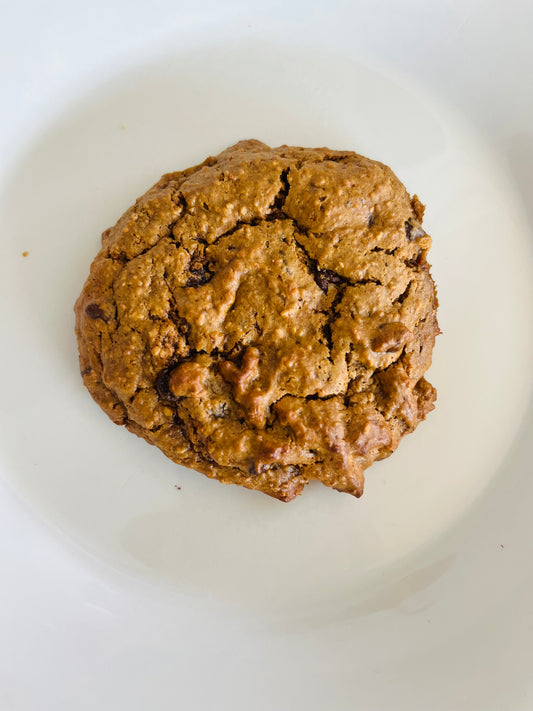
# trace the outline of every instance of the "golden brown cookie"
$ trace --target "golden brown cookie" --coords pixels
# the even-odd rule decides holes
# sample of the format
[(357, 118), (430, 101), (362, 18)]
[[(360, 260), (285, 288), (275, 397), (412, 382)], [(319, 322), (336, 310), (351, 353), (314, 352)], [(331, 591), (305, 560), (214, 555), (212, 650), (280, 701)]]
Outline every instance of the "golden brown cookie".
[(405, 433), (411, 432), (433, 407), (436, 391), (423, 377), (430, 364), (437, 329), (437, 296), (425, 256), (432, 242), (421, 226), (424, 208), (416, 196), (411, 200), (402, 184), (387, 166), (351, 152), (281, 146), (275, 150), (255, 140), (246, 140), (186, 171), (165, 175), (102, 236), (102, 246), (75, 307), (81, 371), (87, 389), (110, 418), (160, 448), (171, 459), (221, 481), (257, 489), (286, 502), (296, 497), (311, 479), (356, 496), (362, 495), (365, 468), (392, 453)]

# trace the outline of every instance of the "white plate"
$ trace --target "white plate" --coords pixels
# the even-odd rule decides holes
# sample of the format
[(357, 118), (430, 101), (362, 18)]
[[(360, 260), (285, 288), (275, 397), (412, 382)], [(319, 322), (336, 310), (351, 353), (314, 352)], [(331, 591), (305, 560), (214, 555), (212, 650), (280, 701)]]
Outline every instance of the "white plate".
[[(386, 709), (530, 709), (533, 703), (531, 626), (533, 622), (531, 547), (531, 424), (533, 264), (531, 245), (532, 83), (533, 53), (526, 29), (533, 20), (533, 9), (517, 2), (511, 14), (499, 2), (337, 4), (332, 8), (307, 3), (247, 5), (177, 4), (161, 0), (156, 10), (137, 2), (93, 5), (78, 16), (65, 1), (46, 8), (35, 2), (10, 11), (10, 22), (2, 27), (4, 114), (1, 121), (2, 347), (3, 352), (0, 503), (1, 629), (9, 643), (0, 650), (0, 708), (11, 709)], [(368, 471), (365, 496), (359, 501), (315, 485), (290, 506), (235, 487), (225, 487), (170, 463), (156, 450), (111, 424), (85, 392), (78, 374), (72, 308), (104, 229), (162, 173), (192, 164), (243, 137), (256, 137), (274, 145), (284, 143), (353, 149), (386, 162), (428, 206), (425, 224), (435, 240), (430, 259), (439, 289), (441, 328), (430, 378), (440, 393), (436, 410), (396, 454)]]

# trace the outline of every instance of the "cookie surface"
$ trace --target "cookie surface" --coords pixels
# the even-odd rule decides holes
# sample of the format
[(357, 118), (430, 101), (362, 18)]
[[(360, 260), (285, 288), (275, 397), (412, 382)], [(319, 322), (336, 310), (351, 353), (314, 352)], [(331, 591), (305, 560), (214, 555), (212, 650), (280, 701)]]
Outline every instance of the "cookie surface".
[(366, 467), (391, 454), (404, 434), (411, 432), (433, 407), (435, 389), (422, 377), (429, 366), (438, 326), (436, 292), (425, 257), (432, 241), (421, 227), (423, 207), (416, 197), (411, 198), (389, 167), (351, 152), (287, 147), (272, 149), (256, 140), (241, 142), (194, 168), (166, 175), (102, 235), (102, 246), (75, 307), (81, 373), (89, 392), (111, 419), (160, 448), (170, 459), (227, 483), (236, 483), (288, 502), (314, 478), (337, 490), (361, 496)]

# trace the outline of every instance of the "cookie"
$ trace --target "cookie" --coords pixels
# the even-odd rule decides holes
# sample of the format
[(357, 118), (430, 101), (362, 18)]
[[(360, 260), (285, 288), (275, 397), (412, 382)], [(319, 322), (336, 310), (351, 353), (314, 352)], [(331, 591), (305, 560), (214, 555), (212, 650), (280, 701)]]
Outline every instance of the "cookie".
[(424, 208), (416, 196), (411, 199), (403, 185), (387, 166), (352, 152), (282, 146), (274, 150), (256, 140), (246, 140), (183, 172), (166, 174), (102, 236), (102, 246), (75, 307), (81, 374), (91, 395), (112, 420), (161, 449), (172, 460), (226, 483), (235, 483), (289, 502), (312, 480), (359, 497), (363, 491), (365, 469), (376, 460), (389, 456), (434, 406), (435, 390), (425, 379), (438, 329), (436, 290), (425, 258), (432, 241), (421, 226)]

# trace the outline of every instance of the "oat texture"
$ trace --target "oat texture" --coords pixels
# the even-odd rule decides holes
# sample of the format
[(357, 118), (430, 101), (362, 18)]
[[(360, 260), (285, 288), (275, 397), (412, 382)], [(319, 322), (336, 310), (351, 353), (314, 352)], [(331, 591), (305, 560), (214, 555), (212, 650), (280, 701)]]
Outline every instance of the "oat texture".
[(102, 245), (75, 308), (81, 372), (91, 395), (112, 420), (160, 448), (172, 460), (224, 482), (259, 490), (284, 501), (293, 500), (311, 479), (356, 496), (362, 495), (366, 467), (391, 454), (404, 434), (411, 432), (433, 407), (436, 391), (425, 379), (438, 329), (436, 291), (425, 256), (432, 242), (421, 226), (424, 208), (416, 196), (412, 199), (389, 167), (352, 152), (282, 146), (274, 150), (256, 140), (246, 140), (186, 171), (167, 174), (102, 235)]

